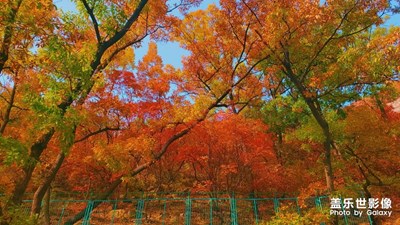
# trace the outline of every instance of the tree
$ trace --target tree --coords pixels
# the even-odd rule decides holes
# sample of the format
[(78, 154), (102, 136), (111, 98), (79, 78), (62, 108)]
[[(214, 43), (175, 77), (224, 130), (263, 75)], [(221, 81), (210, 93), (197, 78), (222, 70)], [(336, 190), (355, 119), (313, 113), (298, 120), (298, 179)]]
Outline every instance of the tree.
[[(39, 78), (30, 88), (21, 93), (33, 118), (33, 130), (37, 133), (23, 139), (7, 134), (8, 140), (3, 142), (3, 148), (8, 155), (10, 146), (17, 143), (20, 148), (27, 156), (24, 162), (20, 164), (23, 172), (21, 178), (17, 180), (8, 205), (19, 204), (32, 176), (34, 170), (42, 154), (50, 144), (60, 144), (61, 148), (58, 157), (42, 184), (36, 192), (32, 212), (36, 213), (40, 211), (39, 203), (62, 163), (66, 153), (74, 141), (74, 137), (79, 124), (79, 108), (92, 100), (87, 97), (100, 81), (99, 76), (105, 75), (104, 79), (107, 79), (108, 69), (120, 67), (127, 68), (128, 63), (121, 60), (113, 61), (124, 55), (129, 57), (131, 51), (129, 47), (151, 34), (155, 34), (161, 27), (168, 27), (175, 20), (175, 16), (168, 16), (169, 6), (165, 1), (148, 3), (144, 0), (137, 3), (133, 8), (131, 4), (124, 3), (120, 4), (108, 2), (77, 1), (78, 13), (48, 14), (53, 25), (50, 30), (51, 34), (38, 46), (38, 51), (30, 52), (37, 60), (31, 67), (27, 67), (23, 72)], [(11, 5), (9, 23), (6, 27), (3, 55), (8, 55), (10, 37), (14, 20), (21, 1), (19, 1), (16, 8)], [(182, 1), (180, 5), (187, 6), (197, 1)], [(37, 8), (41, 10), (42, 6), (39, 2)], [(2, 59), (2, 67), (6, 62)], [(45, 6), (53, 7), (51, 3)], [(15, 79), (9, 82), (15, 84)], [(32, 41), (28, 47), (32, 46)]]
[[(395, 192), (398, 188), (396, 163), (399, 159), (398, 151), (395, 150), (398, 144), (399, 118), (399, 113), (394, 111), (388, 104), (392, 100), (393, 89), (388, 89), (380, 92), (377, 98), (365, 98), (357, 102), (346, 108), (347, 116), (343, 123), (346, 125), (344, 130), (345, 136), (344, 140), (340, 143), (340, 148), (343, 149), (343, 157), (347, 162), (345, 165), (345, 170), (354, 172), (346, 174), (355, 182), (352, 186), (361, 187), (364, 193), (366, 198), (370, 198), (380, 196), (390, 196), (395, 202), (397, 197)], [(372, 216), (374, 223), (376, 223), (378, 218)], [(389, 87), (393, 85), (389, 84)]]
[[(386, 1), (364, 2), (328, 1), (322, 4), (318, 1), (308, 2), (299, 1), (290, 3), (285, 1), (269, 2), (260, 7), (256, 7), (256, 1), (242, 2), (242, 8), (257, 15), (259, 27), (253, 31), (263, 40), (265, 50), (271, 54), (271, 59), (265, 67), (272, 69), (289, 91), (294, 92), (304, 100), (311, 113), (323, 132), (324, 159), (324, 166), (327, 188), (331, 193), (334, 189), (334, 182), (331, 155), (333, 140), (329, 123), (324, 112), (331, 110), (349, 100), (354, 96), (346, 96), (347, 92), (340, 97), (334, 95), (335, 90), (346, 91), (344, 87), (353, 86), (360, 82), (364, 83), (367, 79), (363, 79), (365, 74), (345, 65), (354, 65), (355, 58), (345, 60), (347, 64), (341, 64), (341, 57), (350, 53), (353, 45), (357, 43), (356, 36), (374, 25), (379, 25), (381, 21), (379, 14), (387, 8)], [(390, 68), (380, 74), (381, 78), (390, 73)], [(331, 102), (331, 96), (339, 98), (339, 102)], [(274, 35), (270, 34), (269, 30), (274, 30)], [(348, 76), (342, 76), (346, 70)], [(297, 7), (292, 7), (293, 3)]]

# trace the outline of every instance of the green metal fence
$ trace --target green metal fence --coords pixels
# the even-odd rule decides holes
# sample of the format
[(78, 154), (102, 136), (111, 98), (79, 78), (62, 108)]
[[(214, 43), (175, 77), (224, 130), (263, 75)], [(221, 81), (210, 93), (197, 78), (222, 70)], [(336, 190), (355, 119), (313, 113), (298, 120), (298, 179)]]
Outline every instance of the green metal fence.
[[(293, 212), (301, 215), (309, 209), (315, 209), (320, 210), (329, 209), (330, 203), (328, 197), (324, 196), (316, 197), (307, 199), (305, 206), (300, 207), (298, 198), (241, 198), (232, 196), (220, 197), (195, 197), (188, 195), (189, 196), (156, 197), (152, 196), (119, 200), (51, 200), (50, 205), (50, 214), (51, 224), (55, 224), (59, 225), (63, 224), (70, 218), (83, 210), (85, 213), (83, 219), (76, 224), (90, 225), (118, 225), (129, 224), (144, 225), (148, 224), (177, 225), (220, 225), (224, 224), (235, 225), (239, 225), (266, 224), (283, 209), (287, 212)], [(370, 219), (364, 212), (363, 217), (348, 216), (343, 216), (339, 217), (339, 224), (358, 224), (362, 223), (366, 224), (370, 223)], [(25, 211), (28, 215), (31, 202), (29, 199), (24, 202)], [(327, 224), (327, 221), (319, 221), (320, 224)], [(97, 203), (102, 203), (98, 206), (94, 207)]]

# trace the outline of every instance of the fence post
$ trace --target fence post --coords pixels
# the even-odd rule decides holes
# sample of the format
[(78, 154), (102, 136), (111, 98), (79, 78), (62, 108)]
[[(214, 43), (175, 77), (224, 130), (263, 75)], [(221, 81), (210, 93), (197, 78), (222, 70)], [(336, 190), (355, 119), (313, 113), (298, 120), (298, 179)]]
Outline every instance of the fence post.
[(113, 205), (113, 209), (111, 210), (113, 210), (112, 214), (111, 225), (113, 225), (114, 224), (115, 212), (117, 208), (117, 201), (116, 199)]
[[(374, 225), (374, 224), (372, 220), (371, 215), (367, 214), (368, 221), (370, 225)], [(361, 191), (361, 197), (364, 198), (365, 198), (363, 191), (362, 193)]]
[(230, 203), (231, 219), (231, 225), (238, 225), (237, 210), (236, 204), (236, 200), (234, 196), (233, 195), (230, 199)]
[(213, 225), (213, 198), (210, 198), (210, 223), (208, 224)]
[(256, 199), (253, 199), (253, 208), (255, 217), (255, 221), (257, 225), (258, 223), (258, 208)]
[(277, 199), (276, 196), (273, 200), (274, 204), (274, 208), (276, 214), (277, 213), (279, 212), (279, 199)]
[(322, 207), (321, 198), (322, 197), (318, 196), (315, 198), (315, 204), (318, 210), (322, 211)]
[(137, 205), (136, 214), (135, 225), (141, 225), (142, 223), (142, 216), (144, 205), (144, 201), (143, 199), (139, 199)]
[(90, 200), (89, 199), (87, 206), (85, 210), (85, 214), (83, 220), (82, 225), (89, 225), (90, 223), (90, 217), (93, 209), (94, 201)]
[(59, 218), (58, 225), (60, 225), (62, 221), (62, 219), (64, 215), (65, 208), (67, 207), (69, 202), (67, 201), (65, 201), (63, 207)]
[(166, 213), (167, 201), (168, 200), (164, 199), (163, 211), (162, 218), (162, 225), (165, 225), (165, 217)]
[(298, 214), (301, 216), (301, 210), (299, 205), (298, 198), (296, 198), (296, 205)]
[[(344, 213), (344, 206), (343, 203), (344, 205), (343, 199), (340, 195), (341, 208)], [(348, 225), (348, 219), (346, 215), (346, 214), (345, 212), (343, 216), (344, 218), (345, 224)]]
[(371, 215), (368, 215), (367, 213), (369, 223), (370, 225), (374, 225), (373, 221), (372, 220)]
[(185, 202), (185, 225), (190, 225), (191, 221), (191, 211), (192, 201), (189, 195)]

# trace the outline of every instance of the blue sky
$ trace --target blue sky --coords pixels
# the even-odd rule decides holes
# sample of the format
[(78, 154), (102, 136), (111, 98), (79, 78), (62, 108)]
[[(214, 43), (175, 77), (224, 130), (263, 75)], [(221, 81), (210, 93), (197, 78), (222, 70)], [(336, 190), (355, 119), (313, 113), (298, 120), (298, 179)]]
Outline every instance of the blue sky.
[[(181, 61), (182, 56), (188, 55), (190, 53), (189, 52), (181, 48), (180, 47), (178, 43), (168, 42), (160, 42), (156, 45), (158, 45), (158, 52), (162, 59), (164, 64), (170, 64), (176, 67), (180, 67), (182, 66)], [(135, 60), (137, 61), (141, 59), (143, 55), (147, 54), (149, 38), (148, 40), (148, 38), (143, 42), (142, 47), (135, 49)], [(219, 1), (213, 0), (204, 0), (201, 4), (197, 9), (206, 9), (208, 5), (214, 3), (216, 4)]]
[[(180, 48), (179, 44), (170, 42), (158, 42), (158, 50), (159, 54), (162, 58), (164, 64), (170, 64), (176, 67), (181, 67), (181, 60), (182, 56), (190, 54), (185, 50)], [(75, 4), (70, 1), (72, 0), (54, 0), (54, 4), (60, 9), (64, 11), (75, 11)], [(143, 42), (141, 47), (135, 49), (135, 58), (136, 64), (147, 52), (148, 48), (149, 38), (146, 38)], [(220, 1), (216, 0), (203, 0), (200, 6), (194, 9), (206, 9), (208, 5), (214, 3), (216, 4)]]
[[(181, 57), (189, 54), (188, 52), (178, 46), (180, 45), (176, 43), (166, 42), (158, 42), (158, 51), (163, 60), (164, 64), (170, 64), (176, 67), (181, 67)], [(148, 49), (148, 44), (149, 40), (148, 38), (143, 41), (141, 48), (135, 48), (135, 61), (138, 62), (146, 53)], [(54, 2), (58, 8), (64, 10), (62, 11), (74, 10), (75, 6), (70, 0), (54, 0)], [(392, 25), (400, 26), (400, 15), (398, 14), (393, 16), (383, 25), (388, 27)], [(200, 7), (195, 9), (205, 9), (208, 5), (213, 3), (218, 4), (219, 0), (205, 0), (201, 3)]]
[[(166, 64), (170, 64), (176, 67), (180, 67), (182, 66), (181, 61), (181, 57), (189, 54), (190, 53), (178, 46), (180, 45), (176, 43), (166, 42), (159, 42), (158, 45), (158, 50), (159, 54), (162, 58), (164, 63)], [(135, 49), (135, 59), (136, 61), (140, 60), (145, 53), (146, 55), (148, 44), (148, 39), (143, 43), (141, 48)], [(385, 26), (389, 27), (391, 25), (395, 25), (399, 26), (400, 24), (400, 15), (398, 14), (389, 19), (386, 23)], [(215, 0), (204, 0), (201, 5), (200, 8), (205, 9), (209, 4), (219, 2)]]

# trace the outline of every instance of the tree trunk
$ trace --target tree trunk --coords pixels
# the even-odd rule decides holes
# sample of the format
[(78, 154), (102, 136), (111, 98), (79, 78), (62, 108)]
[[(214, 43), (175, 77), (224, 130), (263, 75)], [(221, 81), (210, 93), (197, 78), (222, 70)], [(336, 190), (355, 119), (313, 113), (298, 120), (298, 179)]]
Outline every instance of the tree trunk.
[(52, 127), (48, 132), (41, 136), (32, 146), (30, 150), (29, 156), (30, 160), (23, 168), (23, 172), (22, 178), (17, 181), (14, 189), (12, 193), (11, 197), (6, 206), (7, 208), (12, 205), (17, 205), (21, 203), (24, 194), (32, 176), (34, 170), (42, 152), (47, 148), (47, 145), (51, 139), (55, 131)]
[(279, 131), (277, 134), (278, 138), (278, 140), (275, 144), (274, 146), (276, 157), (278, 161), (278, 162), (282, 167), (284, 164), (284, 162), (282, 157), (283, 143), (283, 136), (282, 132)]
[(329, 193), (331, 193), (335, 190), (334, 187), (334, 181), (333, 170), (331, 160), (331, 153), (332, 139), (329, 125), (325, 118), (324, 118), (322, 110), (318, 107), (319, 103), (317, 99), (312, 99), (308, 97), (306, 97), (302, 92), (303, 98), (304, 98), (312, 113), (313, 117), (314, 117), (321, 128), (323, 132), (324, 138), (325, 138), (323, 146), (324, 146), (324, 169), (326, 181), (327, 188)]
[(325, 156), (324, 163), (324, 169), (325, 173), (326, 183), (328, 190), (330, 193), (334, 191), (334, 179), (333, 170), (331, 162), (331, 144), (332, 142), (330, 136), (329, 131), (326, 132), (329, 132), (325, 136), (326, 139), (324, 143), (324, 147), (325, 153), (324, 158)]
[(9, 51), (12, 40), (13, 32), (13, 28), (17, 14), (21, 5), (22, 1), (23, 0), (18, 0), (16, 6), (12, 5), (8, 5), (9, 8), (10, 6), (10, 12), (7, 19), (10, 21), (5, 21), (7, 25), (6, 25), (4, 30), (2, 44), (0, 48), (0, 74), (4, 68), (4, 66), (7, 61), (9, 57)]
[(43, 207), (42, 214), (40, 216), (40, 223), (46, 225), (50, 225), (50, 199), (51, 187), (48, 187), (48, 188), (45, 194), (43, 203)]
[(307, 92), (306, 88), (300, 79), (299, 80), (297, 75), (293, 72), (291, 62), (289, 58), (289, 52), (285, 50), (284, 54), (283, 65), (286, 70), (283, 71), (294, 85), (306, 103), (310, 110), (313, 116), (321, 128), (323, 132), (325, 138), (324, 143), (324, 170), (326, 179), (326, 183), (329, 194), (334, 191), (334, 180), (333, 171), (331, 163), (331, 153), (332, 137), (331, 137), (329, 125), (323, 114), (323, 111), (320, 105), (317, 97), (311, 97), (306, 94)]
[(23, 168), (23, 173), (24, 171), (22, 178), (19, 180), (17, 182), (14, 189), (10, 199), (7, 204), (6, 207), (6, 209), (13, 205), (17, 205), (21, 203), (22, 201), (23, 196), (30, 180), (32, 176), (33, 170), (34, 170), (36, 163), (34, 163), (35, 165), (33, 165)]
[(4, 132), (6, 127), (10, 120), (10, 116), (11, 112), (14, 102), (16, 91), (16, 84), (13, 85), (12, 91), (10, 95), (10, 99), (8, 104), (7, 107), (6, 112), (5, 110), (3, 122), (0, 127), (0, 135), (3, 135)]
[(312, 114), (321, 128), (323, 132), (325, 138), (324, 143), (324, 169), (326, 181), (327, 188), (329, 193), (332, 193), (334, 190), (334, 181), (333, 170), (331, 162), (331, 153), (332, 137), (331, 137), (329, 125), (324, 116), (322, 110), (319, 106), (318, 99), (312, 98), (305, 95), (305, 89), (301, 83), (298, 80), (294, 74), (288, 72), (288, 75), (299, 91), (302, 97), (311, 111)]
[(31, 215), (40, 214), (41, 207), (41, 203), (45, 194), (47, 190), (49, 190), (51, 184), (55, 177), (63, 162), (65, 158), (65, 154), (62, 150), (57, 157), (56, 161), (54, 165), (51, 169), (49, 174), (46, 176), (44, 181), (37, 189), (34, 195), (31, 210)]

